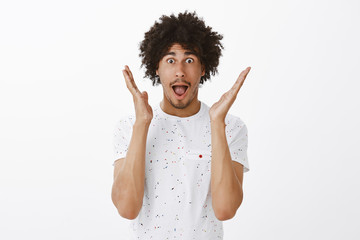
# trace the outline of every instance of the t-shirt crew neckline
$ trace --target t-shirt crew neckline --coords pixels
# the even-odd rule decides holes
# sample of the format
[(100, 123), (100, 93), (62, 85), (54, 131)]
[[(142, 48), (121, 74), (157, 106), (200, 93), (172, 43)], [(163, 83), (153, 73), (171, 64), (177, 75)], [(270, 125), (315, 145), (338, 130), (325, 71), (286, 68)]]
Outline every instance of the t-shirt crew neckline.
[(200, 108), (198, 112), (193, 115), (186, 117), (181, 117), (173, 115), (168, 114), (163, 111), (160, 105), (161, 103), (158, 104), (158, 110), (160, 114), (167, 118), (177, 120), (190, 120), (195, 119), (202, 115), (205, 108), (204, 103), (202, 101), (198, 101), (200, 102)]

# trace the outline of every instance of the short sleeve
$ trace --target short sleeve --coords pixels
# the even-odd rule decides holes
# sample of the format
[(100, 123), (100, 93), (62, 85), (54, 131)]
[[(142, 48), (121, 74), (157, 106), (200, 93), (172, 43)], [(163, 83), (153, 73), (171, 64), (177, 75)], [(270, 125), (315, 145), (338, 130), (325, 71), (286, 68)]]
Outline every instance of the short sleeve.
[(114, 157), (112, 166), (113, 165), (114, 167), (114, 162), (119, 159), (121, 158), (125, 158), (131, 138), (132, 132), (132, 117), (127, 117), (121, 119), (115, 124), (113, 138), (113, 151)]
[(248, 172), (250, 170), (249, 165), (247, 154), (248, 142), (248, 131), (246, 126), (243, 121), (239, 118), (235, 117), (232, 117), (229, 121), (229, 117), (226, 121), (226, 135), (230, 153), (231, 155), (232, 160), (238, 162), (243, 165), (244, 169), (244, 172)]

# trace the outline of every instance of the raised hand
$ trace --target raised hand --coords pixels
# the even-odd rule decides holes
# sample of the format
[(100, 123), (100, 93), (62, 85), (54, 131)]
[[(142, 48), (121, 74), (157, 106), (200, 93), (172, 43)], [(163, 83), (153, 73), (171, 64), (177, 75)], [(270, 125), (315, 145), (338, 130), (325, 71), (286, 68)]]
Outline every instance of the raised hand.
[(214, 103), (212, 107), (210, 108), (209, 113), (211, 121), (219, 121), (224, 122), (226, 116), (230, 108), (235, 100), (238, 93), (245, 79), (251, 68), (252, 67), (247, 67), (246, 69), (241, 72), (238, 78), (233, 86), (230, 90), (223, 94), (218, 102)]
[(148, 102), (148, 95), (146, 91), (140, 92), (135, 83), (132, 73), (127, 65), (126, 65), (124, 70), (122, 70), (126, 83), (127, 88), (128, 88), (132, 95), (135, 108), (136, 117), (136, 121), (142, 123), (146, 124), (150, 124), (151, 121), (153, 117), (153, 112), (151, 107)]

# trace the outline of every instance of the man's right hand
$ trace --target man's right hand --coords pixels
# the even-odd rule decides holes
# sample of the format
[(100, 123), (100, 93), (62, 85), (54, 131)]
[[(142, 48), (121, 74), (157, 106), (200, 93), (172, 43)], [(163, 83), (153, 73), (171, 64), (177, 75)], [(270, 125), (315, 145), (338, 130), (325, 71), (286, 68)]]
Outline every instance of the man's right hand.
[(148, 102), (148, 95), (146, 91), (140, 92), (135, 83), (132, 73), (127, 65), (125, 65), (125, 68), (126, 69), (122, 70), (126, 83), (127, 88), (129, 89), (133, 97), (134, 105), (135, 106), (136, 120), (137, 122), (146, 124), (150, 124), (151, 121), (153, 117), (153, 112), (151, 107)]

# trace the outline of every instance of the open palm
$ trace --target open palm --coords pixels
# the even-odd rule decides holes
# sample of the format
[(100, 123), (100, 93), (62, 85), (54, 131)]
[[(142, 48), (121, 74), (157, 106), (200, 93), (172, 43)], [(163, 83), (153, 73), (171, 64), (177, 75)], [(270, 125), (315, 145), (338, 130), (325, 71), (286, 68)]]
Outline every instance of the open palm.
[(124, 71), (123, 69), (123, 74), (125, 79), (127, 88), (128, 88), (131, 93), (132, 94), (135, 108), (136, 118), (137, 121), (141, 121), (145, 123), (150, 123), (153, 117), (153, 112), (151, 107), (148, 102), (148, 95), (146, 91), (140, 92), (140, 91), (135, 83), (132, 73), (127, 65), (126, 65)]
[(235, 83), (232, 88), (221, 96), (220, 100), (213, 104), (209, 111), (211, 121), (224, 121), (227, 114), (230, 108), (234, 102), (239, 91), (245, 80), (247, 75), (252, 67), (247, 67), (246, 69), (241, 72)]

